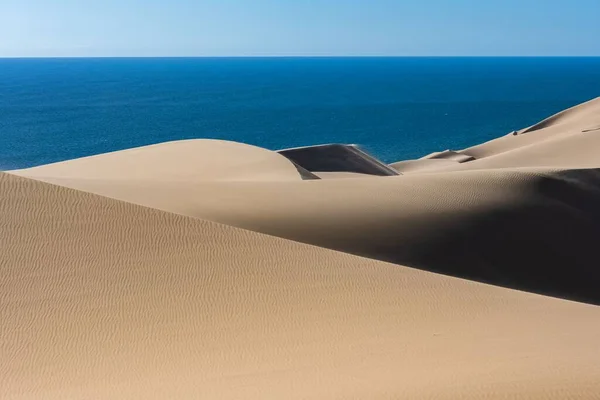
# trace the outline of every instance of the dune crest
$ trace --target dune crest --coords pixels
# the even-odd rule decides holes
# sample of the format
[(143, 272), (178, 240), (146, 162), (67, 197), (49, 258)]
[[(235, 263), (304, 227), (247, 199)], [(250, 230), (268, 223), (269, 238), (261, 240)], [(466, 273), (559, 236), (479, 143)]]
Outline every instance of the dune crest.
[(422, 173), (465, 170), (475, 170), (528, 167), (567, 168), (596, 168), (600, 166), (597, 149), (600, 144), (600, 136), (595, 134), (600, 123), (600, 97), (599, 97), (556, 114), (530, 127), (463, 150), (435, 153), (422, 159), (399, 161), (390, 165), (402, 173)]
[(460, 151), (447, 151), (390, 165), (406, 175), (376, 176), (339, 170), (306, 171), (274, 151), (226, 141), (190, 140), (148, 146), (0, 174), (0, 399), (124, 398), (129, 399), (397, 398), (402, 399), (595, 399), (600, 391), (600, 307), (556, 298), (560, 297), (600, 304), (597, 246), (600, 239), (600, 136), (594, 129), (600, 125), (600, 98), (563, 112), (526, 130)]
[(597, 339), (600, 334), (600, 308), (509, 290), (438, 275), (314, 247), (5, 174), (0, 174), (0, 215), (6, 235), (0, 235), (3, 252), (0, 286), (3, 327), (1, 334), (0, 394), (3, 399), (124, 398), (334, 398), (359, 397), (501, 399), (517, 396), (535, 399), (592, 398), (600, 389)]
[(521, 131), (520, 134), (527, 133), (546, 128), (559, 125), (572, 127), (575, 126), (579, 127), (587, 125), (587, 119), (598, 115), (598, 107), (600, 107), (600, 97), (598, 97), (582, 104), (577, 105), (566, 110), (560, 112), (550, 117), (545, 119), (534, 125)]
[(300, 173), (293, 163), (275, 152), (258, 147), (229, 141), (208, 139), (191, 139), (157, 144), (76, 159), (15, 171), (13, 173), (33, 178), (56, 177), (72, 179), (89, 179), (121, 181), (126, 180), (161, 181), (268, 180), (301, 180)]
[[(573, 107), (548, 118), (522, 131), (518, 131), (516, 135), (508, 135), (464, 150), (463, 152), (478, 158), (475, 162), (462, 165), (458, 168), (494, 168), (494, 165), (507, 167), (528, 166), (532, 165), (545, 166), (552, 165), (570, 167), (587, 167), (591, 165), (598, 166), (597, 157), (586, 147), (592, 143), (578, 143), (578, 139), (588, 129), (598, 125), (600, 121), (600, 96), (585, 103)], [(560, 148), (549, 149), (537, 151), (546, 146), (552, 147), (551, 143), (556, 141), (563, 141)], [(548, 151), (556, 157), (553, 164), (542, 158)], [(511, 151), (522, 153), (517, 159), (511, 158)], [(577, 151), (585, 153), (578, 156), (572, 153)], [(564, 152), (567, 156), (561, 157)]]

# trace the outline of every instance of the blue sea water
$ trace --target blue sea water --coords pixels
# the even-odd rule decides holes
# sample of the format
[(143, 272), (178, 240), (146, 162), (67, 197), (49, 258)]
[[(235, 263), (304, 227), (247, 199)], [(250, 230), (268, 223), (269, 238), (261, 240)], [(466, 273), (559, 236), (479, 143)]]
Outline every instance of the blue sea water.
[(339, 142), (359, 144), (385, 161), (415, 158), (437, 150), (467, 147), (527, 126), (561, 110), (600, 95), (600, 58), (172, 58), (110, 59), (0, 59), (0, 169), (20, 168), (153, 143), (188, 138), (216, 138), (233, 140), (273, 149), (322, 143)]

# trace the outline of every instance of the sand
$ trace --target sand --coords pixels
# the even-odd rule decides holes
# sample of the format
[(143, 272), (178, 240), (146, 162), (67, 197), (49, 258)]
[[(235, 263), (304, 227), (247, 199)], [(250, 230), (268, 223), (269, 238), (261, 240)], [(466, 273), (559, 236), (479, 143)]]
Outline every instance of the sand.
[(227, 141), (207, 139), (203, 140), (184, 140), (164, 143), (119, 151), (51, 164), (26, 170), (22, 174), (32, 178), (57, 177), (72, 179), (123, 181), (179, 181), (192, 182), (233, 180), (238, 181), (257, 181), (302, 180), (298, 170), (289, 160), (275, 152), (249, 145)]
[(0, 380), (0, 399), (128, 398), (236, 398), (264, 398), (595, 399), (600, 392), (600, 307), (564, 298), (599, 304), (596, 252), (600, 231), (600, 199), (599, 150), (600, 101), (596, 99), (510, 136), (467, 149), (403, 163), (410, 166), (401, 176), (379, 177), (356, 174), (315, 172), (322, 180), (303, 180), (303, 172), (277, 153), (237, 143), (201, 140), (166, 143), (0, 174), (0, 307), (2, 314)]
[(501, 137), (491, 141), (456, 152), (457, 153), (474, 157), (474, 161), (459, 163), (450, 166), (444, 170), (486, 169), (494, 169), (520, 167), (581, 168), (597, 168), (600, 164), (600, 155), (597, 150), (600, 139), (598, 128), (600, 124), (600, 97), (564, 111), (548, 118), (532, 126)]

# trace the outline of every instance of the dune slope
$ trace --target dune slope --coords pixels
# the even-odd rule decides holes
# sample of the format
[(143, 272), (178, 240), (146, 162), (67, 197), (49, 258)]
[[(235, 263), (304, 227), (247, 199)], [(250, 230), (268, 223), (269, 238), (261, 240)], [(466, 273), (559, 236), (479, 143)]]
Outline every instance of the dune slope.
[(368, 257), (514, 288), (600, 304), (600, 272), (597, 267), (596, 244), (600, 239), (600, 164), (600, 135), (593, 128), (600, 125), (600, 99), (596, 99), (560, 113), (522, 131), (459, 152), (449, 151), (435, 153), (422, 159), (392, 164), (408, 175), (386, 178), (337, 173), (321, 174), (325, 181), (304, 181), (292, 163), (275, 152), (241, 144), (210, 140), (198, 140), (167, 143), (12, 172), (16, 174), (170, 212), (219, 222), (272, 235)]
[(371, 260), (141, 206), (7, 174), (0, 174), (0, 307), (3, 315), (0, 336), (0, 397), (4, 399), (127, 398), (161, 399), (166, 398), (325, 398), (536, 399), (593, 399), (600, 390), (600, 347), (600, 308), (499, 288)]
[(300, 170), (290, 161), (278, 153), (254, 146), (229, 141), (206, 139), (192, 139), (157, 144), (75, 159), (26, 169), (22, 172), (32, 178), (59, 176), (65, 178), (111, 180), (173, 181), (258, 180), (301, 180)]
[(600, 164), (600, 158), (597, 150), (600, 145), (600, 97), (560, 112), (532, 126), (463, 150), (436, 153), (419, 160), (400, 161), (390, 165), (403, 173), (426, 173), (433, 170), (440, 171), (526, 167), (585, 168), (597, 168)]
[(596, 303), (600, 303), (600, 272), (596, 267), (597, 243), (600, 237), (600, 172), (593, 170), (554, 170), (539, 168), (465, 171), (378, 178), (353, 178), (316, 181), (209, 182), (187, 181), (157, 181), (42, 178), (49, 182), (171, 212), (209, 220), (363, 256), (506, 286)]

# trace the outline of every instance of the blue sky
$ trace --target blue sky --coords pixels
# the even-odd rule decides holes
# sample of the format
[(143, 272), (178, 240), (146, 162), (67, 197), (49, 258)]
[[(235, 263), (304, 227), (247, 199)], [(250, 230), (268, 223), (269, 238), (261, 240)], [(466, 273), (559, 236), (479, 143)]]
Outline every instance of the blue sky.
[(410, 56), (482, 55), (600, 55), (600, 0), (374, 0), (48, 0), (0, 0), (0, 57), (43, 56), (200, 56), (385, 55)]

